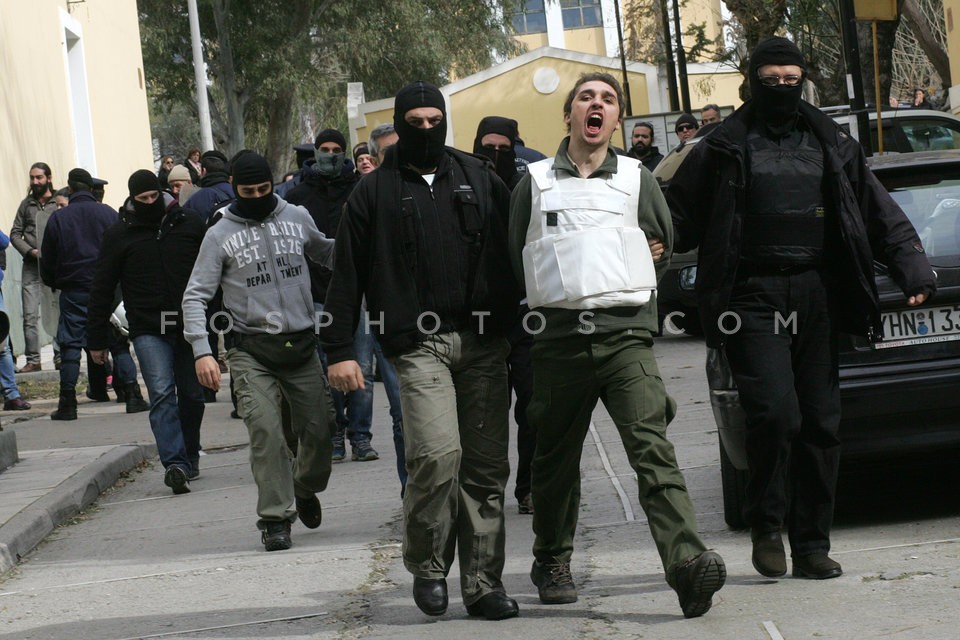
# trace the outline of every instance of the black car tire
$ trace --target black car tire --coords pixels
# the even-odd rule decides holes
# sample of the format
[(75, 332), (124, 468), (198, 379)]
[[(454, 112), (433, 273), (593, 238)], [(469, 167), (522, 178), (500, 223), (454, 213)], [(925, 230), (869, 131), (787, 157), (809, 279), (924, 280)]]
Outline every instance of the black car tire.
[(724, 512), (724, 520), (731, 529), (737, 530), (747, 528), (747, 523), (744, 516), (745, 495), (748, 471), (738, 470), (731, 461), (725, 449), (721, 438), (719, 445), (721, 476)]

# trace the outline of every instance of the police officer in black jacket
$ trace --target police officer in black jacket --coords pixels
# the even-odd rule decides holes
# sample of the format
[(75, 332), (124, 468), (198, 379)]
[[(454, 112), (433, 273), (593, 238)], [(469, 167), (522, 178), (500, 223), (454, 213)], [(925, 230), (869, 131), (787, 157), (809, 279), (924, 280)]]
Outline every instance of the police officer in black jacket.
[(911, 306), (923, 303), (935, 290), (935, 278), (913, 226), (866, 166), (862, 148), (829, 118), (801, 99), (805, 69), (802, 54), (791, 41), (775, 36), (760, 43), (750, 57), (749, 78), (752, 98), (696, 146), (674, 176), (666, 195), (674, 217), (676, 252), (699, 248), (697, 294), (708, 347), (724, 347), (746, 416), (746, 444), (749, 467), (745, 515), (751, 527), (753, 567), (764, 576), (774, 577), (786, 574), (786, 559), (780, 531), (786, 523), (795, 577), (822, 579), (840, 576), (842, 567), (828, 556), (840, 449), (840, 409), (836, 331), (868, 335), (880, 327), (879, 302), (873, 275), (873, 259), (884, 261)]

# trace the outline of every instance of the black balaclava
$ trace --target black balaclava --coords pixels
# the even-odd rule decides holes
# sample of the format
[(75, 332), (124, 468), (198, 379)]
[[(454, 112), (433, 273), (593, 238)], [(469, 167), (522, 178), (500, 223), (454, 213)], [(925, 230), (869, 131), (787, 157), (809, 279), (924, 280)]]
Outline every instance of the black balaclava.
[[(509, 186), (517, 173), (514, 146), (515, 140), (518, 136), (518, 128), (517, 121), (509, 118), (494, 116), (489, 116), (482, 119), (479, 123), (473, 149), (474, 153), (487, 157), (493, 162), (497, 175)], [(503, 151), (483, 148), (481, 141), (484, 136), (492, 133), (502, 135), (510, 140), (511, 146), (509, 150)]]
[[(316, 163), (314, 167), (317, 172), (321, 175), (328, 178), (339, 176), (341, 174), (346, 158), (345, 154), (346, 142), (342, 133), (335, 129), (325, 129), (318, 134), (314, 143)], [(337, 153), (331, 153), (321, 152), (318, 147), (325, 142), (334, 142), (341, 148), (341, 152)]]
[(237, 191), (238, 185), (257, 185), (267, 182), (273, 183), (273, 175), (267, 160), (258, 153), (251, 151), (245, 151), (234, 156), (231, 165), (231, 173), (233, 180), (233, 188), (237, 199), (231, 207), (231, 211), (242, 218), (261, 221), (271, 214), (276, 207), (276, 197), (272, 191), (264, 196), (249, 198), (241, 197)]
[[(437, 167), (444, 152), (447, 128), (446, 111), (443, 95), (437, 87), (424, 81), (415, 81), (402, 88), (395, 97), (394, 116), (394, 126), (399, 138), (396, 146), (400, 165), (409, 164), (420, 170), (431, 170)], [(434, 128), (422, 129), (409, 124), (405, 121), (405, 116), (408, 111), (419, 107), (435, 107), (443, 113), (443, 118)]]
[(798, 65), (805, 76), (806, 66), (802, 54), (793, 42), (783, 37), (771, 37), (759, 43), (750, 56), (749, 71), (749, 81), (756, 119), (764, 124), (768, 131), (776, 135), (783, 135), (792, 129), (796, 121), (803, 89), (803, 82), (796, 86), (779, 85), (775, 87), (768, 87), (759, 82), (758, 71), (764, 65)]
[[(158, 177), (150, 170), (142, 169), (132, 173), (128, 180), (128, 189), (136, 220), (151, 225), (159, 225), (166, 211), (166, 205)], [(138, 195), (149, 191), (158, 191), (159, 197), (152, 203), (142, 203), (133, 198)]]

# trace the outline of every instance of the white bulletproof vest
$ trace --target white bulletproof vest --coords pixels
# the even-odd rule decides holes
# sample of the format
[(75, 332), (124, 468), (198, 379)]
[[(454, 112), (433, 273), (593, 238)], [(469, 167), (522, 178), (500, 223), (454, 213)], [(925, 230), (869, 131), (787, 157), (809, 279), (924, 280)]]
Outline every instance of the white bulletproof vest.
[(618, 156), (618, 171), (605, 178), (588, 179), (553, 170), (554, 157), (527, 165), (532, 178), (532, 211), (522, 254), (526, 291), (530, 308), (547, 307), (570, 309), (606, 308), (620, 306), (639, 306), (648, 302), (656, 288), (656, 275), (646, 235), (639, 227), (637, 216), (641, 176), (639, 163), (635, 159)]

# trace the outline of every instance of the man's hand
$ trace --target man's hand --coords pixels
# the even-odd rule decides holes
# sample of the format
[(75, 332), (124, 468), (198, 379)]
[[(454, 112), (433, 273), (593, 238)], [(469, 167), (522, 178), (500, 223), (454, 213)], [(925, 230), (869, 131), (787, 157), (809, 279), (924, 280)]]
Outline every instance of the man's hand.
[(89, 351), (91, 359), (97, 364), (102, 365), (106, 363), (108, 350), (104, 349), (98, 349), (96, 350), (91, 350)]
[(923, 303), (927, 299), (927, 295), (924, 293), (920, 293), (915, 295), (908, 298), (908, 306), (917, 306)]
[(344, 393), (356, 390), (360, 390), (364, 389), (364, 378), (360, 366), (356, 360), (349, 360), (340, 362), (333, 364), (328, 367), (328, 378), (331, 387)]
[(661, 239), (655, 238), (649, 238), (648, 241), (652, 258), (654, 262), (655, 262), (662, 258), (665, 250), (665, 247)]
[(30, 254), (31, 256), (35, 258), (38, 257), (39, 253), (39, 250), (37, 249), (31, 249)]
[(215, 392), (219, 391), (221, 378), (220, 369), (216, 359), (211, 355), (207, 355), (200, 358), (195, 361), (195, 367), (197, 378), (201, 385), (214, 391)]

